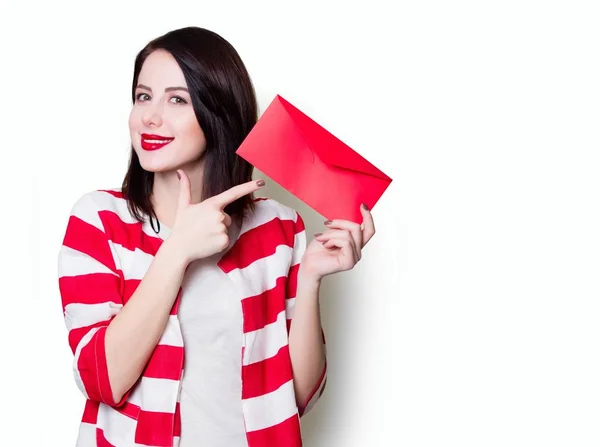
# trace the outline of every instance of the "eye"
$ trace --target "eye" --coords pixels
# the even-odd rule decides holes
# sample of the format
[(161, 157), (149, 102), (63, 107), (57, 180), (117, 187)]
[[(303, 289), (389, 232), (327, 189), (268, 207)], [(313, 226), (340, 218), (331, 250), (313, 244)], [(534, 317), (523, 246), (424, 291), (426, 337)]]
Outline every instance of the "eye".
[(187, 101), (181, 97), (179, 96), (174, 96), (170, 98), (170, 101), (175, 104), (187, 104)]
[(136, 102), (139, 101), (146, 101), (150, 98), (148, 94), (144, 93), (139, 93), (134, 97), (136, 98)]

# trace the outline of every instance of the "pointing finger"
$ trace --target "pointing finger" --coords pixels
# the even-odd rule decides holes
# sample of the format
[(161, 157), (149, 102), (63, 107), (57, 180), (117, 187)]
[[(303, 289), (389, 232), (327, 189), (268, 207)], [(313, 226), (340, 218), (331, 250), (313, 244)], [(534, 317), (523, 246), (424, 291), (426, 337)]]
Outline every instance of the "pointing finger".
[(209, 200), (214, 203), (220, 208), (222, 209), (231, 203), (237, 200), (262, 188), (266, 184), (262, 179), (257, 181), (252, 181), (232, 187), (224, 192), (213, 197)]

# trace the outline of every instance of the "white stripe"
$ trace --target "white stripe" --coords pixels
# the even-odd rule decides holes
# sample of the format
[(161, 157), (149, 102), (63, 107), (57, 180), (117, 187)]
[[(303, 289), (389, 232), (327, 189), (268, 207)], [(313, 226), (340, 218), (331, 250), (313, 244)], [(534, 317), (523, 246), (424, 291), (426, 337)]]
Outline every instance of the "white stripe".
[(304, 230), (295, 234), (291, 265), (293, 266), (299, 263), (306, 250), (306, 231)]
[(104, 232), (104, 228), (98, 213), (99, 207), (95, 200), (94, 200), (98, 192), (95, 191), (89, 192), (80, 197), (75, 203), (72, 208), (70, 214), (80, 219)]
[(178, 447), (180, 443), (180, 437), (176, 436), (173, 439), (173, 447)]
[(128, 402), (137, 405), (144, 410), (157, 412), (174, 413), (179, 391), (179, 381), (168, 379), (151, 378), (142, 376), (141, 380), (137, 383), (130, 396)]
[(255, 203), (255, 211), (250, 219), (245, 219), (240, 232), (240, 236), (244, 233), (271, 221), (275, 218), (278, 217), (283, 220), (291, 220), (295, 222), (296, 218), (296, 212), (295, 210), (272, 199), (268, 199), (266, 200), (261, 200)]
[(261, 361), (275, 356), (280, 349), (288, 344), (288, 339), (286, 321), (286, 315), (285, 311), (281, 311), (278, 315), (276, 321), (267, 325), (260, 329), (244, 334), (244, 342), (243, 365), (247, 365)]
[(292, 319), (294, 314), (295, 304), (295, 297), (291, 298), (289, 298), (285, 300), (285, 308), (286, 318), (288, 319)]
[[(126, 199), (116, 197), (109, 193), (104, 191), (95, 191), (93, 197), (95, 202), (97, 203), (97, 207), (101, 210), (113, 211), (124, 223), (131, 224), (140, 223), (131, 214), (128, 209)], [(156, 235), (147, 221), (142, 224), (142, 231), (152, 237), (156, 237)], [(111, 190), (120, 192), (121, 190), (116, 187)]]
[[(117, 411), (105, 404), (101, 403), (99, 407), (97, 422), (97, 427), (103, 430), (104, 436), (109, 443), (115, 446), (135, 446), (135, 434), (137, 422), (136, 420)], [(94, 443), (91, 445), (97, 445)]]
[(247, 432), (259, 430), (279, 424), (297, 413), (293, 383), (292, 379), (278, 389), (267, 394), (253, 398), (245, 399), (242, 402), (245, 418)]
[(136, 247), (134, 251), (124, 247), (121, 245), (112, 241), (109, 241), (109, 245), (111, 249), (117, 268), (123, 272), (124, 278), (126, 280), (134, 279), (135, 280), (142, 280), (149, 268), (154, 258), (154, 256), (143, 251)]
[(107, 321), (120, 312), (122, 305), (110, 301), (101, 303), (94, 304), (72, 303), (65, 306), (65, 314), (64, 312), (65, 323), (69, 331), (73, 329), (85, 327), (103, 321)]
[(183, 338), (182, 338), (180, 326), (178, 318), (176, 315), (170, 315), (167, 324), (159, 341), (158, 345), (167, 345), (172, 346), (183, 347)]
[(79, 251), (63, 245), (60, 250), (58, 261), (58, 274), (59, 278), (64, 277), (69, 277), (97, 273), (108, 273), (117, 276), (119, 276), (107, 267), (89, 255)]
[(96, 445), (96, 426), (93, 424), (81, 422), (79, 428), (79, 432), (76, 444), (76, 447), (87, 447)]
[(73, 365), (73, 370), (76, 384), (86, 399), (90, 399), (86, 389), (82, 379), (80, 373), (78, 366), (80, 355), (82, 350), (90, 341), (94, 335), (100, 328), (93, 328), (87, 333), (82, 338), (78, 344), (75, 351)]
[(317, 390), (313, 396), (309, 401), (306, 406), (304, 410), (303, 415), (307, 414), (314, 406), (317, 401), (319, 400), (320, 396), (320, 394), (325, 384), (325, 380), (327, 376), (327, 374), (326, 373), (323, 377), (322, 381), (321, 381)]
[(238, 287), (240, 292), (243, 297), (249, 297), (258, 295), (275, 287), (278, 278), (288, 275), (292, 248), (284, 244), (277, 246), (275, 253), (266, 257), (257, 260), (245, 268), (232, 270), (228, 274)]

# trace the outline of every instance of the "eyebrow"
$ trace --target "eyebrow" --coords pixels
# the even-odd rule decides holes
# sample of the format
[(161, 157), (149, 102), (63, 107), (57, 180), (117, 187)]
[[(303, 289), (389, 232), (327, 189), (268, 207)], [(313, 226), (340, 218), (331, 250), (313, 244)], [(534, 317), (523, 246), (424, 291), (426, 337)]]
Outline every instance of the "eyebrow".
[[(182, 90), (189, 93), (189, 91), (186, 87), (182, 87), (179, 86), (175, 87), (169, 87), (165, 88), (165, 92), (173, 91)], [(142, 84), (138, 84), (136, 88), (148, 90), (148, 91), (152, 92), (152, 90), (151, 88), (147, 86)]]

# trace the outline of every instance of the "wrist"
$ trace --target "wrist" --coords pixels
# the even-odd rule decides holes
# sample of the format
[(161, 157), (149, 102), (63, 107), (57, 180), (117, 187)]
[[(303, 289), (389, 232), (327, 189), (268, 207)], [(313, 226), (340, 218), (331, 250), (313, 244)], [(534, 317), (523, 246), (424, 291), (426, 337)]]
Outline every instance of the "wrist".
[(319, 289), (322, 281), (322, 276), (306, 270), (301, 263), (299, 268), (297, 281), (298, 283), (298, 288), (308, 289), (310, 291)]
[(182, 248), (182, 245), (178, 243), (177, 239), (171, 236), (164, 241), (159, 250), (160, 252), (164, 254), (166, 258), (176, 265), (185, 270), (191, 261), (186, 257), (185, 252)]

